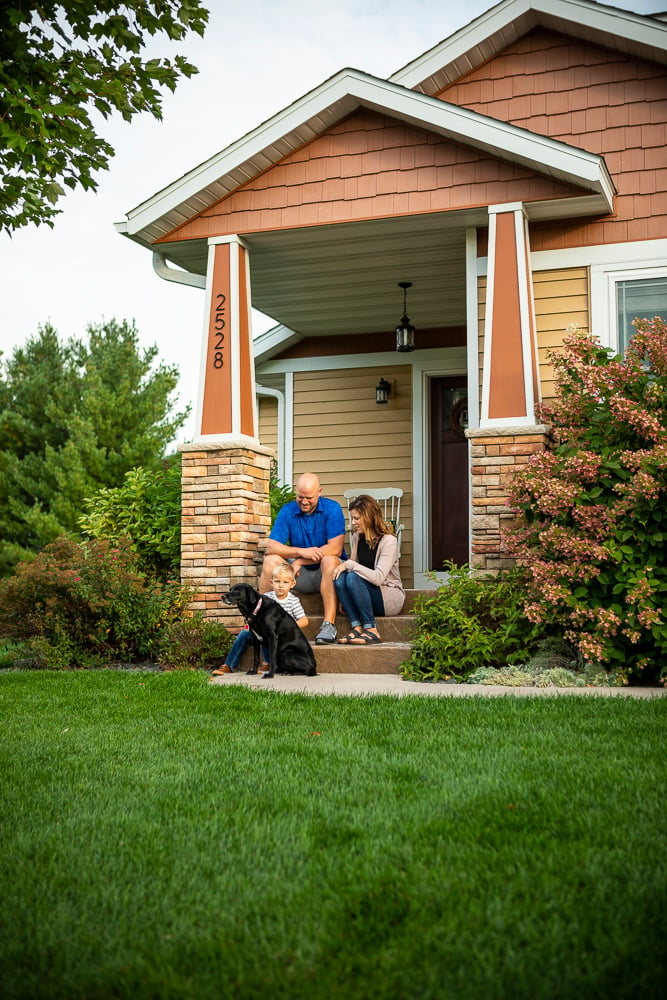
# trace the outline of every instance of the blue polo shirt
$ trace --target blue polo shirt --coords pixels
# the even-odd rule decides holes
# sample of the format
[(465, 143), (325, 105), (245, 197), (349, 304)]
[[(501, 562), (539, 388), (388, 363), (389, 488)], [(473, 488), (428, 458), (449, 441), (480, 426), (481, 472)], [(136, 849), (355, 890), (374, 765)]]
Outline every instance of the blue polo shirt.
[[(289, 502), (280, 509), (270, 533), (270, 538), (283, 544), (299, 548), (321, 547), (333, 538), (344, 535), (346, 528), (344, 515), (340, 505), (336, 501), (320, 496), (317, 506), (311, 514), (303, 514), (296, 501)], [(346, 559), (348, 555), (343, 551), (341, 558)]]

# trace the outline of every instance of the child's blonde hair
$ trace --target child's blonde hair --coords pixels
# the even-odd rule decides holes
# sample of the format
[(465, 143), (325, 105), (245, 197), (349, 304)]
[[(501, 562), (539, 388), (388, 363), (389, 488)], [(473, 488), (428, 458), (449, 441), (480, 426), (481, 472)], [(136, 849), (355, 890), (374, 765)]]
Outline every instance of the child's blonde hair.
[(271, 580), (278, 579), (281, 577), (287, 577), (291, 583), (296, 583), (296, 575), (292, 565), (288, 563), (284, 563), (276, 566), (273, 570)]

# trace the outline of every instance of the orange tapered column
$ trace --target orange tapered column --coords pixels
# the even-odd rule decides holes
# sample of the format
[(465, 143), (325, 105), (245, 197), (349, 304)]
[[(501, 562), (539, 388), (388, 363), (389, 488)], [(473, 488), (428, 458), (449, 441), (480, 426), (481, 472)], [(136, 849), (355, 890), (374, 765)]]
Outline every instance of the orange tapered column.
[(248, 252), (237, 236), (210, 240), (207, 276), (205, 325), (198, 407), (198, 438), (216, 439), (220, 442), (246, 440), (257, 443), (257, 428), (251, 322), (251, 305)]
[(508, 483), (514, 470), (549, 445), (548, 427), (536, 424), (535, 408), (539, 400), (538, 362), (527, 223), (522, 204), (489, 206), (489, 240), (480, 427), (466, 432), (471, 444), (472, 515), (471, 520), (471, 563), (475, 570), (486, 574), (497, 572), (513, 562), (503, 549), (502, 530), (514, 517), (507, 500)]
[[(269, 481), (272, 452), (259, 444), (257, 430), (250, 311), (251, 305), (248, 252), (238, 237), (210, 239), (206, 291), (206, 304), (196, 439), (182, 447), (181, 579), (195, 592), (191, 607), (211, 620), (229, 620), (230, 609), (222, 603), (222, 595), (236, 582), (257, 583), (258, 546), (270, 529)], [(231, 617), (238, 625), (238, 615)]]
[(489, 206), (489, 242), (486, 312), (485, 316), (481, 427), (533, 425), (535, 421), (535, 408), (539, 400), (539, 386), (535, 324), (527, 222), (521, 205)]

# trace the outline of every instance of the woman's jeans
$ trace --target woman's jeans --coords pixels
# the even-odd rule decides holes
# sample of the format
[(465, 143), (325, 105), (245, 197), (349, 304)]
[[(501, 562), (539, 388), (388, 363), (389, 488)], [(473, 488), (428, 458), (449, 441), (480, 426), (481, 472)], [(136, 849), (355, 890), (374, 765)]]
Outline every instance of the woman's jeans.
[(375, 616), (384, 616), (384, 605), (380, 587), (365, 580), (353, 571), (341, 573), (335, 581), (336, 592), (352, 627), (376, 628)]
[[(232, 671), (235, 671), (238, 667), (246, 649), (252, 642), (252, 634), (248, 628), (244, 628), (237, 635), (228, 653), (225, 661)], [(268, 663), (268, 658), (266, 650), (262, 647), (262, 657)]]

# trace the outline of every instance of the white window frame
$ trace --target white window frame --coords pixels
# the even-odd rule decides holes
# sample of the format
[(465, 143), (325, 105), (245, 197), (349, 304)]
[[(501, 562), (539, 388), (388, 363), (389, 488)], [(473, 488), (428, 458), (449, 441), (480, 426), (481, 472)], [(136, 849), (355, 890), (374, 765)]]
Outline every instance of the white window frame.
[(593, 264), (590, 268), (590, 283), (591, 329), (599, 338), (601, 344), (619, 353), (619, 337), (617, 313), (617, 285), (621, 282), (653, 278), (658, 277), (667, 278), (667, 263), (663, 257), (654, 259), (631, 262), (619, 262), (607, 264)]

